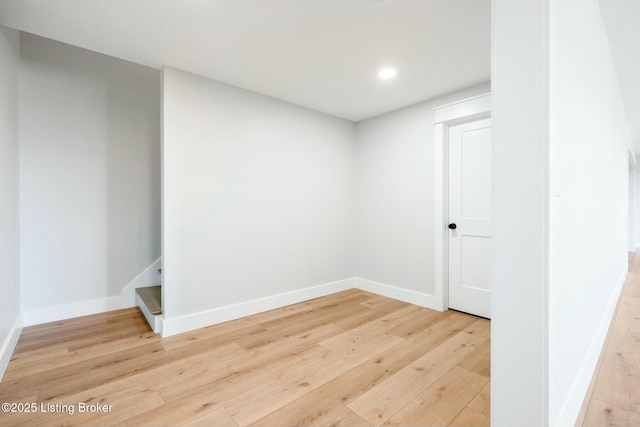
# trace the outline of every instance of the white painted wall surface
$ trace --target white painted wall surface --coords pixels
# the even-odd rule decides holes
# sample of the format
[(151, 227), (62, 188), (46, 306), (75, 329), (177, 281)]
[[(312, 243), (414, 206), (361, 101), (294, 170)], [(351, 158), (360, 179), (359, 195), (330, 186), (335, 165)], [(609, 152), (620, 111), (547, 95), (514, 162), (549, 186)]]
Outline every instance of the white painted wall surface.
[(355, 127), (353, 123), (177, 70), (165, 68), (163, 83), (163, 229), (164, 316), (166, 320), (352, 277), (354, 206)]
[(573, 425), (592, 376), (627, 269), (628, 161), (628, 132), (621, 94), (597, 0), (552, 0), (550, 4), (549, 134), (551, 147), (550, 184), (553, 200), (550, 212), (549, 374), (550, 380), (549, 425), (554, 426)]
[(20, 308), (19, 267), (19, 132), (19, 54), (20, 44), (18, 31), (0, 26), (0, 360), (0, 380), (11, 355), (12, 348), (11, 344), (14, 327), (19, 318)]
[(494, 212), (493, 223), (493, 266), (491, 376), (491, 422), (493, 427), (541, 427), (547, 425), (547, 316), (546, 312), (547, 302), (546, 254), (548, 246), (547, 237), (547, 181), (548, 145), (546, 131), (547, 114), (546, 63), (546, 1), (514, 0), (492, 0), (492, 57), (493, 193)]
[(637, 193), (636, 184), (636, 167), (630, 161), (628, 173), (628, 217), (627, 222), (628, 226), (627, 235), (627, 252), (635, 252), (636, 218), (636, 191)]
[(634, 211), (635, 223), (635, 243), (636, 247), (640, 247), (640, 165), (637, 165), (634, 170), (636, 183), (635, 190), (635, 196), (636, 206)]
[(421, 293), (434, 295), (434, 149), (434, 108), (455, 101), (490, 92), (490, 84), (484, 84), (366, 120), (357, 123), (357, 209), (355, 259), (355, 272), (357, 277)]
[(156, 70), (24, 33), (21, 37), (22, 63), (20, 93), (21, 134), (20, 163), (22, 309), (35, 310), (63, 304), (117, 296), (126, 285), (160, 256), (160, 73)]

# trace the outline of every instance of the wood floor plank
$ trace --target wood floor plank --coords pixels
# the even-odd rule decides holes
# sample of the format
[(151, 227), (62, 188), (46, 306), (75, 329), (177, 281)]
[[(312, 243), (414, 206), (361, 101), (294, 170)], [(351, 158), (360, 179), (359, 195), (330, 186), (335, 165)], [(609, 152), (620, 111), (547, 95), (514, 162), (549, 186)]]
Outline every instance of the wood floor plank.
[(375, 426), (381, 425), (458, 363), (465, 357), (483, 343), (487, 339), (472, 334), (465, 329), (431, 351), (399, 371), (379, 385), (373, 388), (347, 406), (365, 420)]
[(640, 298), (640, 272), (630, 271), (628, 275), (622, 290), (621, 295), (624, 296), (631, 297)]
[(455, 366), (401, 409), (386, 422), (384, 426), (446, 426), (454, 419), (489, 381), (486, 377), (474, 373), (458, 366)]
[(451, 311), (447, 312), (440, 312), (424, 308), (420, 308), (422, 309), (412, 318), (407, 321), (388, 330), (388, 333), (399, 336), (403, 338), (408, 339), (424, 330), (448, 317), (457, 317), (461, 314), (459, 313)]
[(369, 308), (375, 308), (381, 305), (387, 304), (389, 302), (389, 298), (382, 296), (363, 292), (362, 294), (370, 296), (370, 299), (366, 301), (358, 303), (361, 305), (365, 306)]
[(640, 413), (640, 315), (640, 299), (629, 297), (621, 297), (613, 325), (613, 329), (604, 352), (598, 374), (598, 382), (594, 385), (593, 398), (606, 402), (610, 402), (616, 406), (632, 412)]
[(596, 369), (576, 423), (578, 427), (587, 427), (595, 425), (640, 425), (637, 415), (640, 411), (640, 314), (640, 255), (640, 249), (630, 256), (629, 271), (624, 284)]
[[(102, 343), (72, 351), (68, 351), (64, 353), (53, 354), (47, 358), (21, 358), (17, 360), (12, 365), (12, 370), (7, 372), (5, 379), (10, 380), (31, 375), (50, 370), (55, 370), (87, 360), (121, 351), (122, 347), (133, 348), (151, 343), (159, 341), (159, 336), (152, 332), (147, 332), (142, 334), (136, 335), (118, 340), (120, 346), (114, 346), (112, 342), (106, 343)], [(70, 343), (64, 343), (67, 347)]]
[(327, 425), (331, 423), (329, 419), (332, 414), (386, 378), (390, 374), (385, 369), (371, 362), (365, 362), (290, 403), (251, 424), (252, 427), (292, 426), (305, 427), (315, 425)]
[[(362, 341), (369, 338), (378, 338), (384, 335), (390, 335), (386, 331), (391, 328), (406, 321), (416, 314), (422, 308), (420, 307), (407, 304), (401, 308), (375, 319), (355, 328), (348, 330), (341, 334), (323, 341), (319, 344), (334, 351), (339, 351), (352, 345), (353, 343)], [(401, 337), (397, 337), (399, 342), (405, 341)]]
[(108, 332), (102, 333), (95, 333), (89, 336), (85, 336), (80, 339), (69, 340), (69, 350), (74, 351), (98, 345), (108, 345), (117, 340), (132, 338), (135, 340), (138, 336), (148, 335), (152, 331), (145, 319), (136, 319), (136, 325), (127, 325), (127, 327), (115, 327)]
[(179, 424), (183, 427), (209, 427), (213, 426), (228, 427), (239, 427), (235, 421), (224, 407), (222, 407), (214, 410), (209, 413), (206, 413), (192, 420)]
[[(116, 353), (103, 356), (73, 365), (69, 369), (65, 368), (57, 370), (53, 373), (55, 381), (50, 381), (40, 388), (40, 399), (44, 401), (63, 396), (74, 390), (86, 390), (105, 383), (129, 377), (189, 358), (201, 352), (212, 351), (219, 351), (224, 344), (234, 344), (227, 342), (220, 342), (215, 338), (199, 341), (164, 352), (161, 342), (156, 342), (136, 348), (129, 349)], [(44, 373), (49, 375), (51, 370)], [(110, 369), (102, 369), (106, 367)]]
[(635, 412), (640, 413), (640, 354), (628, 351), (621, 350), (613, 353), (606, 353), (603, 359), (599, 374), (599, 380), (594, 387), (593, 398), (607, 402), (615, 402), (617, 406)]
[(310, 363), (326, 354), (326, 350), (315, 346), (295, 356), (291, 356), (284, 359), (271, 360), (267, 363), (248, 367), (234, 366), (230, 368), (211, 369), (207, 375), (198, 376), (198, 382), (193, 382), (192, 378), (182, 381), (163, 382), (159, 387), (163, 396), (167, 402), (163, 407), (153, 410), (152, 413), (142, 414), (129, 420), (130, 425), (135, 425), (144, 421), (148, 425), (174, 419), (176, 411), (186, 417), (195, 418), (224, 406), (268, 382), (276, 381), (290, 371), (292, 366), (303, 366)]
[(170, 399), (189, 398), (200, 393), (205, 393), (216, 398), (220, 404), (226, 404), (240, 398), (246, 394), (251, 393), (268, 383), (278, 382), (287, 374), (297, 367), (305, 366), (323, 358), (328, 354), (326, 350), (317, 346), (314, 346), (297, 354), (288, 354), (283, 357), (274, 357), (270, 355), (252, 359), (245, 357), (232, 362), (218, 370), (210, 370), (192, 378), (190, 382), (186, 382), (179, 378), (174, 377), (172, 381), (165, 381), (159, 387), (164, 396)]
[[(284, 327), (276, 329), (264, 329), (258, 333), (251, 335), (246, 335), (234, 341), (243, 348), (248, 351), (256, 350), (262, 347), (272, 347), (279, 342), (288, 342), (290, 338), (302, 337), (302, 339), (311, 340), (320, 333), (324, 336), (333, 336), (345, 330), (327, 321), (317, 321), (318, 317), (306, 323), (298, 324), (291, 327)], [(309, 331), (313, 331), (310, 336)]]
[(378, 319), (400, 309), (408, 306), (408, 304), (401, 301), (393, 300), (385, 297), (385, 302), (372, 307), (367, 306), (370, 310), (364, 310), (354, 311), (341, 318), (333, 320), (335, 324), (346, 329), (352, 329)]
[[(28, 328), (20, 340), (0, 387), (0, 401), (20, 401), (51, 404), (84, 402), (112, 405), (111, 413), (68, 413), (0, 414), (0, 425), (101, 425), (143, 425), (306, 426), (364, 426), (379, 425), (397, 414), (410, 414), (412, 404), (429, 399), (434, 407), (450, 408), (440, 419), (449, 419), (455, 408), (471, 394), (470, 381), (455, 381), (449, 377), (457, 372), (488, 382), (486, 362), (490, 329), (488, 321), (457, 312), (441, 313), (356, 289), (346, 291), (166, 338), (152, 333), (138, 308), (90, 316)], [(479, 391), (453, 421), (481, 417), (489, 398)], [(433, 384), (446, 381), (447, 392), (443, 394)], [(381, 407), (382, 419), (370, 417)], [(459, 403), (445, 403), (447, 393)]]
[(460, 366), (472, 372), (474, 372), (487, 378), (490, 378), (491, 359), (490, 354), (490, 347), (491, 343), (489, 338), (487, 340), (458, 364)]
[[(122, 388), (105, 390), (101, 387), (64, 397), (55, 402), (41, 403), (41, 405), (54, 405), (60, 403), (74, 406), (76, 411), (71, 418), (64, 413), (54, 414), (41, 414), (32, 420), (34, 426), (48, 426), (59, 423), (69, 427), (96, 426), (114, 425), (127, 419), (132, 413), (148, 411), (163, 406), (165, 402), (158, 390), (145, 384)], [(80, 403), (87, 406), (98, 405), (107, 412), (80, 411)]]
[(47, 325), (28, 331), (21, 335), (17, 345), (20, 353), (23, 347), (28, 347), (28, 344), (35, 341), (41, 346), (88, 337), (97, 334), (107, 334), (114, 331), (130, 330), (136, 327), (138, 328), (145, 325), (145, 319), (141, 312), (137, 309), (132, 309), (116, 314), (113, 318), (103, 317), (97, 322), (87, 316), (77, 319), (83, 319), (84, 324), (77, 322), (56, 322), (52, 325)]
[[(331, 325), (301, 334), (286, 341), (280, 342), (270, 348), (266, 347), (247, 353), (243, 356), (235, 358), (225, 365), (215, 369), (206, 370), (207, 366), (203, 366), (203, 371), (188, 372), (163, 381), (160, 388), (164, 396), (170, 399), (193, 395), (199, 393), (217, 393), (220, 401), (226, 402), (269, 381), (276, 379), (282, 374), (290, 370), (291, 366), (298, 366), (320, 358), (329, 352), (326, 349), (316, 346), (317, 342), (330, 334), (343, 329)], [(218, 390), (216, 382), (221, 383), (224, 387), (223, 391)], [(186, 390), (183, 384), (188, 385)]]
[(423, 356), (427, 353), (466, 328), (471, 326), (477, 319), (471, 316), (465, 315), (455, 312), (450, 312), (455, 314), (451, 316), (446, 316), (443, 320), (412, 336), (404, 342), (380, 354), (373, 360), (387, 369), (393, 372), (400, 370), (408, 364)]
[(196, 381), (213, 372), (223, 376), (226, 368), (238, 359), (246, 356), (246, 352), (234, 343), (215, 347), (205, 351), (200, 351), (176, 360), (163, 364), (151, 369), (101, 385), (95, 388), (84, 391), (83, 393), (102, 394), (106, 395), (115, 391), (142, 384), (149, 384), (162, 393), (168, 388), (176, 388), (175, 393), (185, 393), (185, 389), (189, 391)]
[[(0, 411), (0, 426), (29, 426), (33, 424), (31, 421), (37, 413), (35, 414), (20, 412), (10, 412)], [(36, 389), (25, 392), (16, 393), (4, 399), (0, 403), (34, 403), (38, 404), (38, 391)]]
[(162, 346), (156, 342), (139, 348), (129, 349), (119, 352), (84, 361), (57, 369), (52, 369), (0, 383), (0, 400), (14, 392), (19, 392), (36, 389), (40, 389), (40, 399), (45, 401), (55, 397), (60, 397), (73, 392), (89, 389), (101, 384), (129, 375), (133, 372), (148, 366), (150, 356), (158, 360)]
[[(353, 303), (358, 301), (359, 295), (352, 296), (352, 303), (348, 303), (341, 305), (339, 303), (305, 312), (295, 314), (260, 324), (264, 328), (272, 331), (276, 331), (279, 335), (283, 336), (296, 334), (304, 331), (333, 323), (337, 325), (337, 319), (351, 315), (356, 312), (366, 311), (371, 309)], [(248, 340), (244, 345), (250, 347), (256, 347)]]
[(467, 405), (472, 409), (486, 417), (488, 420), (490, 417), (490, 409), (491, 405), (490, 396), (490, 382), (476, 395), (476, 397)]
[(448, 425), (450, 427), (490, 427), (490, 419), (486, 416), (480, 413), (469, 407), (465, 407)]
[(76, 331), (80, 329), (88, 329), (95, 326), (108, 325), (112, 323), (117, 322), (123, 317), (136, 316), (142, 316), (141, 312), (137, 307), (133, 307), (85, 316), (78, 317), (31, 326), (23, 328), (20, 338), (29, 339), (37, 339), (36, 335), (41, 335), (50, 336), (49, 333), (60, 333)]
[(347, 407), (342, 407), (337, 410), (332, 412), (322, 419), (310, 424), (309, 427), (371, 427), (371, 424), (368, 423)]
[(588, 409), (583, 424), (585, 427), (590, 426), (606, 427), (610, 426), (621, 427), (627, 426), (632, 427), (640, 426), (640, 414), (630, 411), (624, 409), (609, 403), (604, 402), (593, 397), (590, 401)]
[(288, 327), (303, 322), (321, 322), (332, 315), (335, 320), (351, 312), (352, 310), (363, 311), (369, 309), (357, 303), (367, 301), (370, 297), (360, 294), (350, 294), (344, 295), (339, 298), (331, 298), (330, 302), (324, 303), (317, 302), (315, 307), (311, 310), (298, 313), (261, 323), (264, 328), (273, 329)]
[(376, 340), (365, 339), (350, 346), (342, 347), (336, 351), (332, 351), (321, 359), (309, 364), (303, 370), (299, 369), (289, 373), (275, 382), (270, 383), (249, 392), (226, 407), (240, 426), (246, 426), (262, 418), (271, 412), (288, 404), (307, 393), (312, 391), (341, 375), (379, 353), (403, 341), (401, 338), (389, 335), (385, 335)]
[(220, 415), (220, 409), (224, 409), (222, 406), (218, 405), (214, 399), (206, 395), (202, 395), (186, 400), (175, 400), (167, 402), (164, 406), (136, 415), (121, 422), (112, 425), (119, 426), (158, 427), (159, 426), (179, 426), (182, 424), (197, 420), (203, 417)]
[(475, 319), (475, 320), (470, 327), (466, 329), (469, 334), (489, 339), (491, 335), (491, 327), (490, 320), (482, 318), (477, 318), (473, 316), (470, 317)]
[(44, 359), (61, 354), (67, 353), (69, 344), (66, 341), (45, 346), (40, 346), (27, 351), (18, 352), (14, 352), (10, 360), (11, 360), (13, 365), (20, 364), (24, 362), (28, 363), (32, 363), (38, 360)]

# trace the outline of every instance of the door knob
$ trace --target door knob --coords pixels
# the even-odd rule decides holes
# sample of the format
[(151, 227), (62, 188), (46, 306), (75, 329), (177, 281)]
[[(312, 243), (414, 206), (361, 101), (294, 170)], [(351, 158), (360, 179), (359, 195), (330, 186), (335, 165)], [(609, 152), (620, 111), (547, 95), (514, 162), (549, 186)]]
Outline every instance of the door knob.
[(449, 229), (454, 230), (458, 227), (457, 226), (455, 223), (450, 223), (448, 226)]

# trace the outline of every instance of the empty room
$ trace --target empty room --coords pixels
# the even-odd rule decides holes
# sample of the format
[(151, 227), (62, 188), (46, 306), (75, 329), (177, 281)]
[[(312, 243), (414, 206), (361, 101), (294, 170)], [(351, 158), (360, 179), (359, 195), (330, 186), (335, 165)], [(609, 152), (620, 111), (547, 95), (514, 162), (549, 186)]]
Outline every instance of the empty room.
[(640, 323), (640, 259), (633, 254), (640, 238), (636, 158), (640, 145), (640, 67), (630, 56), (640, 39), (640, 9), (630, 0), (348, 0), (76, 1), (0, 0), (0, 426), (24, 425), (383, 426), (551, 426), (638, 425), (640, 421)]

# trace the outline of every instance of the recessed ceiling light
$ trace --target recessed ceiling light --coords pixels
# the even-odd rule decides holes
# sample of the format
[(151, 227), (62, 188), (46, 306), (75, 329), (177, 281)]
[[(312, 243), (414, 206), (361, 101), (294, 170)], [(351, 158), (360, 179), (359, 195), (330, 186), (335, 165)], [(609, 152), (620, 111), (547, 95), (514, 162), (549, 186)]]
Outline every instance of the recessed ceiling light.
[(385, 69), (381, 69), (378, 73), (378, 77), (383, 80), (388, 80), (394, 78), (396, 75), (396, 70), (392, 68), (383, 68)]

